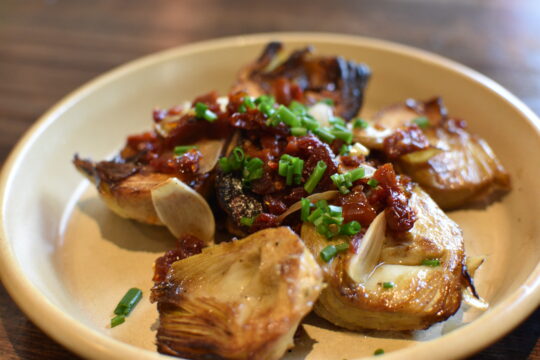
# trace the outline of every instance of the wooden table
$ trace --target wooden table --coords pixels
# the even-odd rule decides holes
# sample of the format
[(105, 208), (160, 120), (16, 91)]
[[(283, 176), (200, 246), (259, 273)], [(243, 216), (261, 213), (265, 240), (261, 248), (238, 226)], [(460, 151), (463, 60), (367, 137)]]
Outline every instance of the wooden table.
[[(296, 1), (276, 0), (257, 3), (253, 1), (201, 0), (167, 1), (108, 1), (2, 0), (0, 4), (0, 164), (4, 161), (17, 139), (43, 112), (67, 93), (99, 74), (127, 61), (152, 52), (190, 42), (223, 36), (272, 31), (320, 31), (345, 33), (382, 38), (426, 49), (463, 63), (493, 78), (526, 102), (536, 113), (540, 113), (540, 0), (491, 1), (487, 0), (389, 0), (367, 1), (326, 0)], [(72, 359), (77, 357), (55, 343), (34, 326), (18, 309), (0, 284), (0, 359)], [(540, 312), (538, 309), (527, 321), (500, 341), (476, 355), (472, 359), (540, 359)]]

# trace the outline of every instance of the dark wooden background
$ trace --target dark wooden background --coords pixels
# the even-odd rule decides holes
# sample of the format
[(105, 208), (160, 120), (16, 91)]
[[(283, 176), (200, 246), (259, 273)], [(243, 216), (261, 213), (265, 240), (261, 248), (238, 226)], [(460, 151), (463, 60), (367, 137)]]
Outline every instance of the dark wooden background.
[[(57, 0), (0, 0), (0, 165), (21, 135), (44, 111), (66, 94), (93, 77), (120, 64), (146, 54), (186, 43), (223, 36), (272, 31), (327, 31), (376, 37), (423, 48), (461, 62), (493, 78), (518, 96), (536, 112), (540, 114), (540, 0), (378, 0), (374, 1), (318, 0), (303, 1), (285, 0), (249, 1), (215, 0), (143, 1)], [(77, 357), (55, 343), (34, 326), (20, 311), (0, 284), (0, 359), (72, 359)], [(474, 359), (540, 359), (540, 309), (513, 332), (472, 358)]]

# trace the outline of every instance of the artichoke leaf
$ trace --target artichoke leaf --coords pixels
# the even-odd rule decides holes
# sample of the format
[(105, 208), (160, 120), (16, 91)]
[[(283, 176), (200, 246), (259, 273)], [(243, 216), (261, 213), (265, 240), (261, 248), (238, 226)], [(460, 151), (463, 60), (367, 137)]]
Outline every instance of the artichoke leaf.
[(322, 275), (319, 266), (300, 238), (286, 226), (262, 230), (243, 239), (205, 248), (202, 253), (173, 263), (164, 282), (156, 285), (152, 293), (152, 300), (157, 301), (160, 314), (160, 324), (157, 334), (158, 350), (163, 353), (195, 359), (279, 359), (293, 344), (293, 337), (300, 320), (310, 311), (322, 288)]

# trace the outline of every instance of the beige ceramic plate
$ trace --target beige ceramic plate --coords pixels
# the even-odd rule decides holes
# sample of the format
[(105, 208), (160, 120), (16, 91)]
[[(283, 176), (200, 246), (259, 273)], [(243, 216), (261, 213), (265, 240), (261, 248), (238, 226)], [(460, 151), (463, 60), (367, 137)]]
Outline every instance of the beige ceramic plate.
[[(374, 74), (368, 88), (364, 112), (369, 113), (382, 106), (411, 97), (423, 99), (436, 95), (443, 96), (452, 114), (467, 119), (472, 129), (487, 139), (513, 176), (513, 191), (502, 201), (483, 209), (463, 210), (449, 214), (463, 227), (468, 254), (487, 254), (488, 261), (479, 272), (477, 282), (480, 293), (491, 302), (491, 309), (483, 314), (462, 310), (448, 321), (427, 331), (404, 335), (374, 333), (358, 334), (338, 330), (311, 316), (303, 325), (306, 334), (286, 359), (352, 359), (371, 355), (376, 348), (385, 348), (388, 359), (447, 359), (465, 356), (480, 349), (504, 335), (534, 310), (540, 300), (540, 229), (537, 217), (540, 212), (540, 167), (531, 165), (531, 161), (540, 151), (539, 120), (525, 105), (496, 83), (465, 67), (429, 53), (386, 42), (349, 36), (322, 34), (269, 34), (215, 40), (165, 51), (130, 63), (100, 77), (68, 96), (42, 117), (20, 142), (5, 165), (0, 184), (1, 215), (0, 254), (2, 280), (15, 301), (34, 322), (57, 341), (84, 357), (115, 359), (162, 359), (154, 350), (154, 330), (157, 312), (148, 300), (153, 260), (175, 243), (164, 229), (137, 224), (117, 217), (98, 200), (95, 190), (75, 171), (70, 161), (75, 152), (98, 159), (111, 155), (122, 145), (126, 135), (149, 128), (154, 106), (168, 107), (212, 89), (225, 93), (240, 66), (252, 60), (269, 40), (282, 40), (291, 48), (313, 43), (319, 53), (340, 55), (369, 64)], [(144, 289), (145, 298), (123, 325), (111, 330), (107, 325), (115, 304), (127, 289), (134, 286)]]

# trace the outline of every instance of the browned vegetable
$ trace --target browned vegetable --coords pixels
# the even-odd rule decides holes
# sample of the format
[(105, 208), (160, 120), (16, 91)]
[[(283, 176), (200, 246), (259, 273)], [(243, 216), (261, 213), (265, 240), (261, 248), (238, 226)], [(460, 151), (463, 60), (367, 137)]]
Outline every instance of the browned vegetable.
[(364, 89), (370, 77), (370, 69), (364, 64), (358, 64), (352, 61), (348, 61), (338, 56), (314, 56), (310, 47), (294, 51), (281, 63), (279, 57), (284, 46), (278, 42), (273, 42), (268, 44), (256, 61), (241, 70), (233, 91), (245, 90), (252, 96), (258, 96), (264, 94), (273, 94), (278, 102), (287, 105), (293, 100), (308, 103), (314, 103), (323, 99), (332, 99), (335, 105), (337, 114), (348, 120), (355, 116), (361, 108)]
[[(353, 239), (349, 252), (341, 253), (327, 263), (319, 257), (318, 261), (323, 270), (327, 286), (322, 292), (315, 306), (315, 313), (341, 327), (353, 330), (369, 329), (386, 330), (407, 330), (424, 329), (437, 322), (444, 320), (456, 312), (461, 303), (463, 282), (462, 271), (464, 257), (463, 240), (460, 228), (442, 212), (436, 204), (419, 187), (415, 187), (410, 202), (411, 207), (416, 211), (418, 218), (411, 230), (403, 233), (387, 233), (383, 212), (371, 224), (367, 232), (359, 244)], [(304, 223), (301, 235), (306, 244), (313, 254), (318, 256), (321, 250), (330, 244), (338, 244), (348, 240), (346, 237), (337, 237), (329, 241), (318, 233), (311, 224)], [(440, 262), (439, 266), (422, 265), (428, 259), (432, 265)]]
[(453, 209), (470, 203), (488, 201), (493, 194), (508, 191), (510, 187), (510, 177), (487, 143), (481, 138), (468, 132), (465, 121), (449, 117), (440, 97), (423, 103), (409, 100), (404, 104), (395, 105), (384, 109), (376, 115), (368, 128), (357, 130), (355, 134), (356, 139), (372, 149), (382, 150), (388, 159), (395, 163), (401, 172), (405, 173), (422, 186), (443, 209)]
[(293, 336), (300, 321), (311, 309), (322, 288), (322, 275), (318, 265), (299, 237), (286, 227), (261, 230), (244, 239), (205, 248), (201, 253), (173, 263), (164, 281), (157, 283), (152, 292), (152, 299), (157, 302), (160, 315), (160, 323), (157, 335), (158, 350), (162, 353), (194, 359), (279, 359), (293, 344)]

